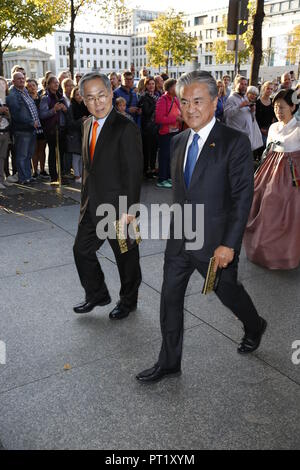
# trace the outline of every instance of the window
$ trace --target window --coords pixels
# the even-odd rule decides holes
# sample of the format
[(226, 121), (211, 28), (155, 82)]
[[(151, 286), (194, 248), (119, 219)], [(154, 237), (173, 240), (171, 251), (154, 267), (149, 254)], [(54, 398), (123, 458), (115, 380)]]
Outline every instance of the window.
[(60, 62), (60, 68), (63, 68), (63, 60), (61, 57)]
[(112, 49), (112, 55), (115, 56), (115, 49)]
[(91, 61), (89, 60), (87, 60), (87, 68), (91, 68)]
[(81, 36), (79, 39), (79, 42), (83, 42), (83, 38)]
[(124, 50), (124, 56), (127, 56), (127, 50)]
[(144, 66), (146, 66), (146, 58), (144, 58)]
[(138, 48), (136, 48), (136, 55), (138, 55)]
[(124, 44), (127, 45), (127, 40), (124, 40)]
[(124, 68), (127, 69), (128, 68), (128, 64), (126, 60), (124, 63)]
[(90, 41), (90, 39), (88, 38), (86, 38), (86, 42), (89, 43)]
[(100, 60), (100, 68), (103, 68), (103, 60)]
[(95, 59), (93, 62), (94, 65), (93, 66), (95, 70), (97, 67), (97, 62)]
[(112, 44), (115, 44), (115, 40), (112, 40)]
[(62, 42), (60, 41), (62, 41), (62, 36), (59, 36), (58, 41)]
[(103, 53), (103, 49), (99, 49), (99, 53), (102, 57)]
[(97, 49), (95, 47), (93, 50), (93, 54), (96, 55), (97, 53)]
[(80, 48), (80, 54), (83, 54), (83, 48)]
[(116, 62), (114, 61), (112, 61), (112, 68), (115, 69), (116, 67)]
[(106, 68), (109, 69), (110, 67), (110, 61), (106, 61)]
[(120, 70), (122, 69), (122, 61), (119, 61), (118, 64), (119, 71)]
[(86, 54), (88, 54), (89, 56), (90, 52), (90, 48), (87, 48), (86, 50)]
[(215, 16), (215, 21), (217, 24), (218, 20), (218, 16)]
[(62, 47), (63, 46), (59, 45), (59, 55), (62, 55)]
[(119, 48), (118, 53), (118, 55), (121, 56), (122, 54), (122, 52)]
[(106, 55), (109, 55), (109, 49), (106, 49)]
[(84, 60), (80, 60), (80, 67), (83, 68), (84, 68)]
[(107, 38), (106, 40), (106, 44), (109, 44), (109, 40)]
[(212, 37), (213, 30), (212, 29), (208, 29), (207, 31), (206, 29), (206, 39), (211, 39)]
[(121, 45), (121, 40), (118, 40), (118, 44)]
[(94, 43), (96, 43), (96, 39), (94, 37), (93, 42)]
[(140, 48), (140, 55), (144, 54), (143, 53), (143, 48)]
[(211, 17), (211, 23), (214, 23), (214, 17)]
[(101, 39), (99, 39), (99, 43), (102, 44), (103, 42), (103, 40)]
[(69, 36), (66, 36), (65, 39), (66, 42), (69, 42)]
[(77, 68), (77, 61), (75, 58), (73, 61), (74, 68)]

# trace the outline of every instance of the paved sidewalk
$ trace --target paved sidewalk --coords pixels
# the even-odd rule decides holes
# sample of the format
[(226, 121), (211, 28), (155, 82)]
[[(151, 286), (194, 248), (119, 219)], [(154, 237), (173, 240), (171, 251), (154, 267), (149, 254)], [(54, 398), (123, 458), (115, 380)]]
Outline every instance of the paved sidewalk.
[[(165, 241), (144, 240), (141, 245), (141, 263), (143, 275), (138, 310), (122, 321), (112, 323), (107, 315), (118, 297), (119, 285), (116, 263), (107, 243), (98, 253), (114, 303), (81, 317), (73, 315), (72, 307), (84, 297), (73, 260), (72, 248), (77, 227), (80, 192), (65, 188), (62, 193), (73, 200), (72, 204), (23, 212), (27, 217), (8, 214), (0, 210), (0, 296), (1, 302), (0, 339), (6, 343), (6, 365), (0, 365), (0, 440), (6, 449), (282, 449), (300, 449), (300, 366), (292, 363), (292, 343), (300, 338), (300, 270), (272, 272), (249, 263), (243, 251), (240, 264), (240, 277), (262, 315), (267, 319), (269, 326), (260, 348), (252, 356), (242, 357), (235, 351), (242, 334), (239, 322), (222, 306), (214, 294), (206, 297), (201, 295), (203, 280), (198, 274), (194, 274), (189, 285), (185, 302), (185, 338), (182, 376), (147, 386), (135, 382), (135, 373), (155, 363), (160, 346), (159, 307)], [(170, 202), (171, 192), (157, 189), (151, 183), (145, 183), (142, 198), (143, 202)]]

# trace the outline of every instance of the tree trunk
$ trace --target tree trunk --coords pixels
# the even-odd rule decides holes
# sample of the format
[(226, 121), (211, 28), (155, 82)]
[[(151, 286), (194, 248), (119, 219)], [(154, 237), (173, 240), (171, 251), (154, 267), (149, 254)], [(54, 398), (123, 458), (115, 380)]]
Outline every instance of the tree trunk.
[(0, 76), (4, 76), (4, 70), (3, 55), (3, 51), (1, 45), (0, 46)]
[(264, 19), (265, 14), (264, 11), (264, 0), (257, 0), (256, 5), (256, 12), (254, 16), (253, 31), (253, 35), (251, 43), (253, 47), (253, 54), (251, 66), (250, 77), (250, 85), (258, 86), (259, 70), (262, 58), (262, 26)]
[(70, 35), (69, 55), (69, 69), (71, 74), (72, 80), (74, 77), (74, 60), (75, 40), (74, 25), (76, 17), (76, 15), (74, 9), (74, 0), (71, 0), (71, 23), (70, 32), (69, 37)]

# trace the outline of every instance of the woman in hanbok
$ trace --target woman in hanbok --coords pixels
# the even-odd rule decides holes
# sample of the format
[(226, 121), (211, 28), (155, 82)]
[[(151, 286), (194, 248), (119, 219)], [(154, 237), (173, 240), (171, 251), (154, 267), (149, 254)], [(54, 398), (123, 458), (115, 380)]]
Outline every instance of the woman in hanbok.
[(278, 121), (272, 124), (269, 129), (264, 161), (255, 174), (254, 181), (254, 197), (244, 237), (244, 243), (248, 260), (270, 269), (292, 269), (298, 267), (300, 263), (300, 122), (296, 120), (294, 116), (298, 108), (297, 97), (294, 90), (281, 90), (276, 95), (273, 100), (275, 114)]

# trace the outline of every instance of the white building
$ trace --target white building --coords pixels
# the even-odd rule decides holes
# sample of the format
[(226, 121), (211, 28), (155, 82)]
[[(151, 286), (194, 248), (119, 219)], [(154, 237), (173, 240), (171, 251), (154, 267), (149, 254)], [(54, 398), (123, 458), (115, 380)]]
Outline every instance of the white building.
[(49, 70), (50, 65), (50, 61), (51, 55), (45, 52), (39, 50), (35, 49), (26, 49), (13, 51), (9, 52), (5, 52), (3, 57), (4, 71), (4, 76), (7, 78), (11, 78), (11, 70), (15, 65), (19, 65), (25, 69), (28, 78), (32, 78), (37, 79), (45, 75), (46, 71)]
[[(101, 70), (104, 74), (113, 71), (121, 72), (130, 68), (134, 64), (136, 78), (142, 67), (147, 66), (153, 74), (163, 71), (166, 68), (157, 69), (150, 67), (145, 48), (148, 37), (152, 34), (151, 23), (161, 12), (141, 10), (133, 10), (127, 14), (116, 16), (114, 24), (115, 28), (115, 34), (88, 32), (75, 32), (74, 70), (85, 73), (92, 70)], [(260, 69), (260, 80), (267, 80), (277, 78), (286, 70), (294, 70), (297, 76), (299, 59), (295, 64), (290, 64), (286, 59), (287, 47), (291, 32), (296, 25), (300, 23), (300, 0), (266, 0), (265, 5), (265, 17), (263, 25), (263, 49), (268, 52)], [(226, 33), (222, 27), (228, 13), (228, 6), (222, 8), (201, 10), (197, 13), (189, 14), (184, 17), (185, 30), (190, 35), (197, 38), (197, 51), (193, 61), (177, 66), (170, 61), (169, 76), (176, 78), (185, 72), (193, 70), (206, 70), (210, 72), (218, 79), (227, 74), (234, 78), (234, 63), (217, 64), (212, 49), (214, 41), (221, 40), (227, 41)], [(35, 42), (33, 46), (50, 54), (52, 59), (52, 70), (57, 74), (69, 67), (68, 49), (69, 43), (69, 31), (57, 31), (52, 35)], [(240, 73), (249, 77), (251, 60), (246, 64), (241, 66)]]
[[(127, 35), (108, 34), (104, 33), (86, 32), (75, 32), (74, 70), (84, 73), (90, 72), (92, 70), (100, 70), (104, 73), (109, 73), (113, 71), (121, 72), (130, 68), (131, 60), (131, 37)], [(60, 72), (69, 68), (69, 62), (68, 49), (70, 40), (69, 31), (56, 31), (51, 35), (49, 35), (35, 43), (40, 48), (51, 54), (52, 62), (51, 70), (58, 75)]]
[(116, 34), (121, 34), (130, 35), (135, 33), (137, 28), (140, 23), (144, 22), (148, 22), (153, 20), (157, 18), (162, 12), (146, 10), (132, 9), (126, 13), (120, 14), (116, 14), (114, 20), (114, 26)]

